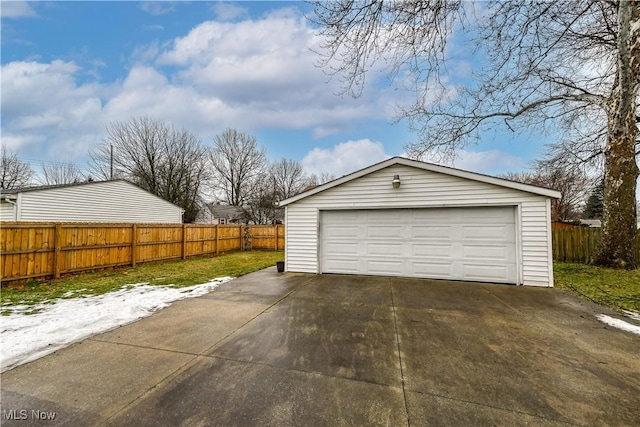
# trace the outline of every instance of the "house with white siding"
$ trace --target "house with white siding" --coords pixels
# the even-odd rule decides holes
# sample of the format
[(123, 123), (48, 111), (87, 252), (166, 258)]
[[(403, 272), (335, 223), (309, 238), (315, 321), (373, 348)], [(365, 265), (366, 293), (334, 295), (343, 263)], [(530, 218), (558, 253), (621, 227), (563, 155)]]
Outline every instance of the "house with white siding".
[(294, 272), (398, 276), (553, 287), (550, 206), (551, 199), (561, 197), (557, 191), (461, 170), (398, 157), (394, 157), (280, 202), (285, 208), (285, 269)]
[(183, 209), (124, 180), (91, 182), (63, 185), (41, 186), (2, 190), (0, 194), (0, 220), (5, 221), (49, 222), (116, 222), (139, 223), (182, 223)]
[(199, 224), (219, 224), (223, 225), (228, 224), (232, 224), (247, 223), (249, 216), (245, 209), (239, 206), (223, 205), (218, 202), (214, 203), (204, 204), (198, 213), (197, 217), (195, 222)]

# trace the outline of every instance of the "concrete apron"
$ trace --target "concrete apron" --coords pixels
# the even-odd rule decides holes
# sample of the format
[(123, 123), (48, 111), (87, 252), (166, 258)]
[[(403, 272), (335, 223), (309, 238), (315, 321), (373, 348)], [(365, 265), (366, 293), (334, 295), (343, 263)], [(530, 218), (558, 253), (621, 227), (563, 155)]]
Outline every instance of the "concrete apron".
[[(47, 425), (262, 425), (285, 426), (336, 425), (640, 425), (640, 337), (606, 327), (593, 318), (593, 311), (603, 309), (584, 303), (555, 290), (453, 282), (355, 276), (280, 274), (271, 268), (226, 283), (204, 297), (180, 301), (150, 317), (87, 340), (2, 374), (2, 425), (44, 425), (37, 415), (55, 412), (56, 418)], [(6, 414), (18, 414), (28, 413), (25, 420), (8, 420)]]

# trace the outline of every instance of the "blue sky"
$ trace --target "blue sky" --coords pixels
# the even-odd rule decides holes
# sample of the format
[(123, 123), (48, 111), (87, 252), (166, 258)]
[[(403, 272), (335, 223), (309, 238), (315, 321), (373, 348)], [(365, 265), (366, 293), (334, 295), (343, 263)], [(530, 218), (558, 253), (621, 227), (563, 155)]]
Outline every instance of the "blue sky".
[[(41, 163), (56, 160), (74, 161), (83, 166), (90, 150), (105, 137), (105, 124), (145, 115), (197, 133), (206, 145), (227, 127), (254, 134), (273, 160), (283, 157), (298, 159), (309, 173), (345, 174), (395, 155), (403, 155), (403, 145), (416, 139), (404, 121), (394, 124), (397, 106), (411, 97), (378, 74), (373, 74), (361, 98), (338, 96), (339, 82), (330, 79), (318, 66), (315, 52), (321, 41), (312, 25), (304, 17), (310, 6), (300, 2), (2, 2), (2, 73), (1, 77), (2, 143), (38, 170)], [(481, 143), (461, 151), (452, 165), (463, 169), (490, 174), (524, 170), (542, 150), (542, 136), (506, 132), (486, 133)]]

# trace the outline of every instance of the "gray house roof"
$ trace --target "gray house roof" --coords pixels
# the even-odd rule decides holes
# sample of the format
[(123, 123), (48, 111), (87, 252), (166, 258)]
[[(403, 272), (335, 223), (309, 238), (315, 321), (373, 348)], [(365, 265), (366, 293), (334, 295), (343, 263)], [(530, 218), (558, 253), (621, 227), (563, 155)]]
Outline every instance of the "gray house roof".
[(115, 182), (123, 182), (149, 194), (159, 199), (176, 206), (178, 206), (144, 189), (130, 181), (123, 179), (116, 179), (112, 180), (89, 181), (65, 184), (31, 186), (8, 189), (0, 189), (0, 195), (3, 198), (13, 199), (16, 197), (3, 197), (6, 196), (14, 196), (20, 193), (39, 191), (62, 188), (85, 186)]
[[(110, 181), (90, 181), (88, 182), (83, 182), (63, 184), (49, 185), (41, 185), (35, 186), (19, 187), (11, 189), (1, 189), (0, 191), (3, 195), (8, 194), (6, 195), (35, 191), (45, 190), (57, 188), (75, 187), (76, 186), (96, 184), (107, 182)], [(123, 181), (132, 184), (128, 181), (120, 179), (113, 181)]]
[(227, 205), (222, 205), (214, 203), (211, 203), (206, 205), (210, 211), (214, 218), (223, 218), (233, 220), (243, 220), (247, 217), (247, 213), (242, 207)]
[[(23, 187), (9, 188), (10, 189), (3, 188), (0, 192), (3, 196), (6, 195), (10, 195), (22, 193), (26, 193), (30, 191), (34, 191), (47, 190), (54, 188), (58, 188), (75, 187), (81, 185), (93, 184), (97, 184), (103, 182), (108, 182), (106, 181), (93, 181), (89, 182), (75, 182), (71, 184), (40, 185), (31, 185), (27, 187)], [(125, 181), (123, 180), (116, 180), (119, 181)]]

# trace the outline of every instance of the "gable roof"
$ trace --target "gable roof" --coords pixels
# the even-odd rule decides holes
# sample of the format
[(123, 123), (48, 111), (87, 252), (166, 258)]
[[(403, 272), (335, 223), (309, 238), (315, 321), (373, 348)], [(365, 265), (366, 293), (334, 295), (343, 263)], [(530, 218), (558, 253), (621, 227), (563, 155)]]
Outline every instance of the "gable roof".
[[(119, 182), (132, 186), (141, 191), (143, 191), (156, 198), (181, 209), (184, 211), (181, 207), (158, 196), (125, 179), (116, 179), (112, 180), (93, 181), (64, 184), (46, 185), (32, 186), (9, 189), (4, 189), (0, 190), (0, 196), (5, 199), (15, 200), (15, 197), (20, 193), (48, 190), (92, 185), (109, 184)], [(7, 197), (12, 196), (14, 197)]]
[(462, 170), (420, 161), (408, 159), (403, 157), (394, 157), (344, 176), (309, 190), (305, 192), (281, 201), (279, 205), (284, 206), (314, 195), (321, 192), (359, 178), (388, 167), (395, 165), (402, 165), (442, 174), (453, 176), (503, 187), (544, 196), (557, 199), (561, 197), (561, 193), (555, 190), (545, 188), (517, 182), (482, 174)]
[(121, 181), (132, 185), (136, 185), (124, 179), (114, 179), (116, 180), (93, 181), (89, 181), (70, 183), (64, 184), (42, 185), (35, 186), (19, 187), (11, 189), (4, 189), (0, 190), (4, 194), (15, 194), (27, 192), (44, 190), (62, 188), (73, 187), (85, 185), (89, 185)]
[(206, 205), (210, 211), (214, 218), (239, 219), (244, 219), (247, 215), (246, 211), (242, 207), (230, 205), (220, 205), (215, 203), (211, 203)]

